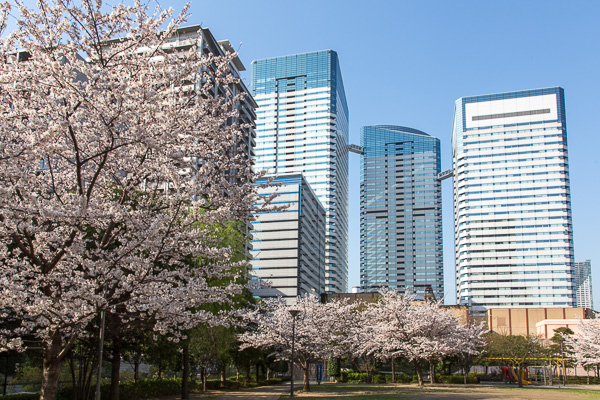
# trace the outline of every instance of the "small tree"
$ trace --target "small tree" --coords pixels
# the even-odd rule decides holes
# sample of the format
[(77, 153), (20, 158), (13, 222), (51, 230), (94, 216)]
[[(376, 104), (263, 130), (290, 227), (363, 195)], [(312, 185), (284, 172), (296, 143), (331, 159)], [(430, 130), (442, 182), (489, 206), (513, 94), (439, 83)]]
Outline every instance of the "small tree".
[(529, 362), (528, 358), (534, 358), (541, 354), (543, 350), (538, 337), (534, 336), (514, 335), (504, 335), (492, 334), (488, 336), (488, 342), (486, 348), (489, 354), (493, 357), (501, 358), (507, 361), (510, 365), (512, 369), (517, 368), (517, 379), (519, 387), (523, 387), (523, 381), (522, 376), (524, 368)]
[(454, 351), (451, 353), (456, 356), (461, 363), (463, 368), (464, 384), (467, 384), (467, 380), (468, 372), (473, 363), (474, 358), (481, 354), (485, 344), (483, 336), (486, 331), (483, 323), (476, 325), (459, 325), (453, 338), (454, 342)]
[(331, 343), (334, 332), (338, 331), (339, 316), (345, 313), (347, 305), (345, 302), (333, 302), (325, 304), (321, 304), (316, 296), (311, 295), (304, 297), (298, 297), (295, 305), (287, 305), (282, 299), (266, 301), (262, 307), (250, 312), (246, 316), (249, 323), (253, 328), (238, 337), (242, 344), (241, 349), (252, 347), (268, 349), (280, 360), (289, 360), (291, 356), (292, 332), (292, 317), (289, 312), (290, 309), (300, 310), (295, 323), (295, 362), (299, 364), (303, 371), (304, 377), (304, 391), (310, 391), (309, 377), (310, 365), (331, 355), (333, 347)]
[[(572, 334), (564, 335), (567, 351), (570, 353), (577, 363), (587, 369), (600, 365), (600, 319), (598, 317), (588, 320), (582, 320), (580, 326), (579, 332)], [(589, 371), (588, 373), (588, 384), (589, 382)]]

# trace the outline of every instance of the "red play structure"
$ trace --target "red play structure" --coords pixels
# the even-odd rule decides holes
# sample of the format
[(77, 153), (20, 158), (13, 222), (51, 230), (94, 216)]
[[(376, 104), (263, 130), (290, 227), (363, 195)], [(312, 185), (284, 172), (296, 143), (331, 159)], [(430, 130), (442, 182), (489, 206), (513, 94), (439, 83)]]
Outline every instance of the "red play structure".
[[(502, 366), (502, 372), (503, 376), (507, 382), (518, 382), (517, 375), (518, 377), (518, 368), (514, 367)], [(525, 384), (530, 384), (531, 382), (529, 379), (528, 371), (527, 367), (524, 367), (521, 373), (522, 383)]]

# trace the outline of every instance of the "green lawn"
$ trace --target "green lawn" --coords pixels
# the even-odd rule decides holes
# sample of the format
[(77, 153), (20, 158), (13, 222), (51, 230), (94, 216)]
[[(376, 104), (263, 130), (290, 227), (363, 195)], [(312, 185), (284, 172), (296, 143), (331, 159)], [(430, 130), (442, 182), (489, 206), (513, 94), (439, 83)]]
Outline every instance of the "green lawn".
[[(590, 390), (583, 387), (579, 389), (560, 389), (556, 387), (539, 388), (527, 387), (520, 389), (514, 386), (459, 385), (453, 386), (446, 385), (426, 386), (422, 389), (414, 385), (376, 385), (354, 384), (324, 384), (311, 386), (311, 392), (307, 393), (298, 392), (296, 396), (303, 399), (336, 400), (419, 399), (423, 400), (436, 399), (444, 400), (487, 399), (496, 399), (500, 400), (513, 399), (533, 399), (556, 400), (579, 399), (600, 399), (600, 391)], [(287, 395), (280, 399), (290, 399)]]

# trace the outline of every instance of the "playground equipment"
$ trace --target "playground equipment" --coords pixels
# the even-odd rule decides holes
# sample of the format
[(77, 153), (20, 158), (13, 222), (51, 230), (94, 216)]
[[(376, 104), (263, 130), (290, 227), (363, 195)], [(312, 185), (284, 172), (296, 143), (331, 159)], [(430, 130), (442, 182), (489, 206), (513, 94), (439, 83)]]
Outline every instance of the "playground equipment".
[[(507, 381), (512, 382), (518, 382), (518, 367), (512, 367), (503, 366), (502, 371), (503, 375)], [(529, 380), (528, 371), (527, 367), (523, 367), (525, 368), (521, 372), (521, 380), (523, 384), (531, 384), (531, 381)]]

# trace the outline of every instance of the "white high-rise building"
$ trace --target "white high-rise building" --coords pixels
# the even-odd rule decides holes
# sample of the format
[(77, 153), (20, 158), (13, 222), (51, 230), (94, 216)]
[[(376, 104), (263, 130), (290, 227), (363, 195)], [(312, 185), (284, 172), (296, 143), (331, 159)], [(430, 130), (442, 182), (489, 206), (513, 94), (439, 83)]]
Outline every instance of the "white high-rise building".
[(458, 303), (488, 308), (501, 307), (575, 307), (573, 239), (564, 92), (561, 87), (459, 98), (456, 102), (453, 131), (454, 197), (457, 294)]
[(348, 112), (337, 52), (329, 50), (252, 61), (252, 93), (258, 105), (256, 125), (255, 169), (275, 175), (301, 172), (326, 210), (326, 234), (324, 270), (325, 276), (325, 291), (331, 293), (346, 292), (348, 284)]
[[(258, 287), (253, 290), (253, 294), (260, 297), (281, 297), (289, 304), (294, 304), (298, 296), (324, 293), (325, 222), (325, 210), (304, 178), (301, 174), (285, 174), (272, 178), (271, 185), (258, 189), (259, 198), (278, 194), (272, 205), (287, 207), (282, 210), (274, 212), (262, 212), (255, 214), (256, 220), (253, 222), (251, 260), (254, 278), (270, 283), (267, 287)], [(256, 184), (268, 184), (269, 178), (258, 180)]]
[(575, 279), (576, 295), (577, 307), (593, 309), (592, 279), (591, 260), (588, 260), (580, 262), (575, 262)]

